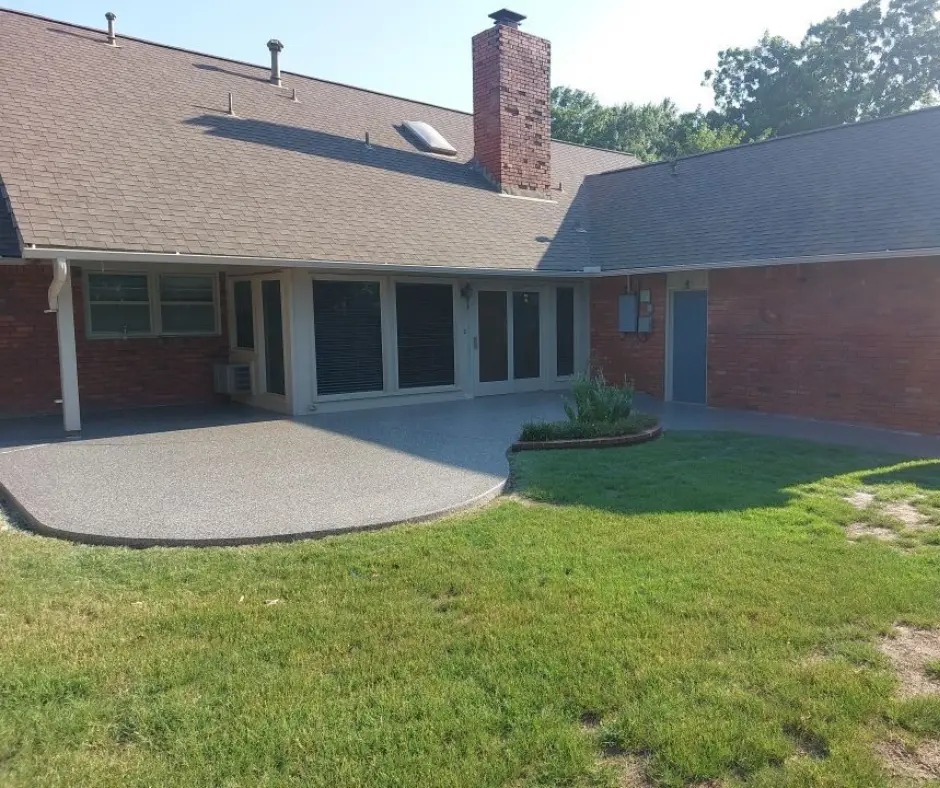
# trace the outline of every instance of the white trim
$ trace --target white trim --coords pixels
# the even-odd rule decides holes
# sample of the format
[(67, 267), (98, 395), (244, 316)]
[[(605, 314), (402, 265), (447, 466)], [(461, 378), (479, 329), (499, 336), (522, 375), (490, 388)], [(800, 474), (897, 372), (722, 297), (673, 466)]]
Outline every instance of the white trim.
[(77, 432), (81, 430), (81, 421), (75, 332), (71, 272), (67, 262), (63, 257), (56, 260), (56, 266), (65, 267), (66, 273), (62, 288), (58, 294), (56, 316), (64, 429), (68, 432)]
[(672, 276), (667, 277), (665, 304), (665, 353), (664, 376), (664, 400), (673, 402), (673, 363), (674, 349), (673, 345), (674, 335), (674, 301), (673, 297), (675, 292), (696, 291), (704, 291), (706, 295), (706, 319), (705, 334), (706, 344), (705, 348), (706, 356), (705, 404), (708, 404), (708, 329), (709, 325), (708, 302), (709, 287), (707, 273), (702, 276), (694, 277), (694, 281), (688, 281), (682, 285), (680, 278)]
[(302, 268), (349, 273), (351, 269), (364, 272), (407, 273), (419, 273), (429, 275), (453, 275), (473, 277), (510, 277), (551, 279), (584, 278), (600, 278), (697, 270), (807, 264), (846, 261), (883, 260), (940, 256), (940, 247), (803, 256), (799, 257), (727, 260), (710, 263), (608, 269), (600, 271), (555, 271), (535, 269), (508, 269), (462, 266), (451, 266), (387, 264), (353, 260), (335, 261), (308, 259), (213, 255), (74, 249), (55, 247), (29, 247), (24, 250), (24, 260), (49, 260), (65, 256), (73, 262), (92, 261), (101, 262), (112, 261), (145, 263), (223, 265), (234, 266), (259, 265), (280, 268)]
[(352, 260), (332, 261), (308, 259), (166, 253), (48, 248), (32, 248), (26, 250), (26, 260), (46, 260), (66, 255), (74, 262), (94, 262), (202, 265), (229, 266), (263, 266), (277, 269), (298, 268), (356, 276), (361, 273), (404, 274), (414, 274), (430, 276), (514, 277), (547, 279), (556, 278), (586, 278), (582, 271), (547, 271), (536, 269), (509, 269), (468, 266), (444, 266), (421, 264), (391, 264)]

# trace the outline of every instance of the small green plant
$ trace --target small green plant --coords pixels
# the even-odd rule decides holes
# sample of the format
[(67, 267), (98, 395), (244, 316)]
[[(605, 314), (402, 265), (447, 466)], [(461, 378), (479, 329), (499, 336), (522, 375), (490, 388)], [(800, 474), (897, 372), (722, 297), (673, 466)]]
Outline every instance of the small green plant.
[(628, 418), (632, 411), (635, 389), (631, 384), (615, 385), (609, 384), (600, 370), (580, 375), (573, 382), (570, 399), (565, 405), (565, 412), (570, 422), (580, 424), (609, 423), (619, 422)]
[(936, 680), (940, 680), (940, 660), (932, 660), (925, 663), (924, 670), (925, 674), (930, 678)]

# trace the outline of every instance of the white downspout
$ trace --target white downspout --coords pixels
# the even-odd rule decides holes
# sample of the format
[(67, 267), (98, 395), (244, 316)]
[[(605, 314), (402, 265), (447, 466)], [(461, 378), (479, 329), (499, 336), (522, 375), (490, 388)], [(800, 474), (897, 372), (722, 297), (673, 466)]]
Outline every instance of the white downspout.
[(65, 258), (57, 258), (53, 263), (53, 279), (48, 290), (48, 300), (49, 308), (45, 313), (54, 313), (58, 312), (58, 301), (59, 295), (65, 283), (69, 276), (69, 266)]
[(60, 370), (61, 399), (65, 432), (76, 433), (81, 431), (81, 420), (77, 368), (77, 360), (72, 290), (69, 264), (66, 258), (60, 257), (53, 261), (53, 278), (48, 291), (49, 313), (55, 313), (57, 318), (57, 327)]

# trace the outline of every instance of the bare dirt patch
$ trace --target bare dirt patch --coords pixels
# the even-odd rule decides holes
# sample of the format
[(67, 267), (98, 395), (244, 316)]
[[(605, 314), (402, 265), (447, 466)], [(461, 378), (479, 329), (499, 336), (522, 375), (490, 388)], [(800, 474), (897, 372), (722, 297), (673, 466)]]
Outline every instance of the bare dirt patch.
[(933, 527), (927, 520), (922, 513), (915, 508), (910, 502), (895, 502), (883, 506), (882, 511), (887, 515), (899, 521), (910, 529), (921, 530)]
[(618, 788), (653, 788), (653, 784), (646, 776), (646, 759), (640, 755), (626, 754), (607, 755), (600, 760), (601, 765), (613, 771), (616, 776)]
[(877, 744), (876, 750), (889, 774), (894, 778), (920, 782), (940, 778), (940, 741), (924, 741), (914, 750), (909, 749), (902, 741), (892, 740)]
[(862, 523), (853, 523), (846, 528), (846, 534), (851, 539), (858, 539), (864, 537), (871, 537), (881, 541), (889, 542), (897, 540), (898, 534), (890, 528), (876, 526), (872, 526)]
[(846, 497), (845, 500), (857, 509), (862, 510), (866, 509), (874, 502), (874, 494), (872, 493), (861, 490), (857, 490), (850, 495)]
[(882, 652), (888, 657), (899, 679), (899, 697), (907, 698), (928, 694), (940, 694), (940, 683), (926, 674), (926, 664), (940, 659), (940, 631), (916, 629), (904, 626), (897, 626), (890, 637), (883, 638), (879, 645)]

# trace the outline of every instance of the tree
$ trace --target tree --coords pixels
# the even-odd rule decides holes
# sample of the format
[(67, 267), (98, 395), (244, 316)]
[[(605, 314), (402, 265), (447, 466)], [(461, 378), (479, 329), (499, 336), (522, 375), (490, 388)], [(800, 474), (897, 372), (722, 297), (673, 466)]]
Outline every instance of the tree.
[(892, 0), (884, 11), (879, 0), (868, 0), (859, 7), (839, 14), (811, 27), (799, 45), (766, 33), (756, 47), (720, 51), (717, 69), (705, 73), (705, 83), (714, 90), (716, 110), (707, 117), (711, 127), (724, 123), (738, 127), (749, 141), (770, 134), (786, 134), (902, 112), (936, 102), (940, 86), (940, 24), (937, 19), (940, 0)]
[(702, 111), (680, 114), (675, 104), (667, 98), (658, 103), (636, 104), (629, 103), (611, 106), (603, 106), (594, 94), (560, 85), (552, 90), (552, 130), (554, 138), (592, 146), (627, 152), (645, 161), (676, 157), (735, 144), (743, 137), (738, 130), (725, 124), (712, 128)]

